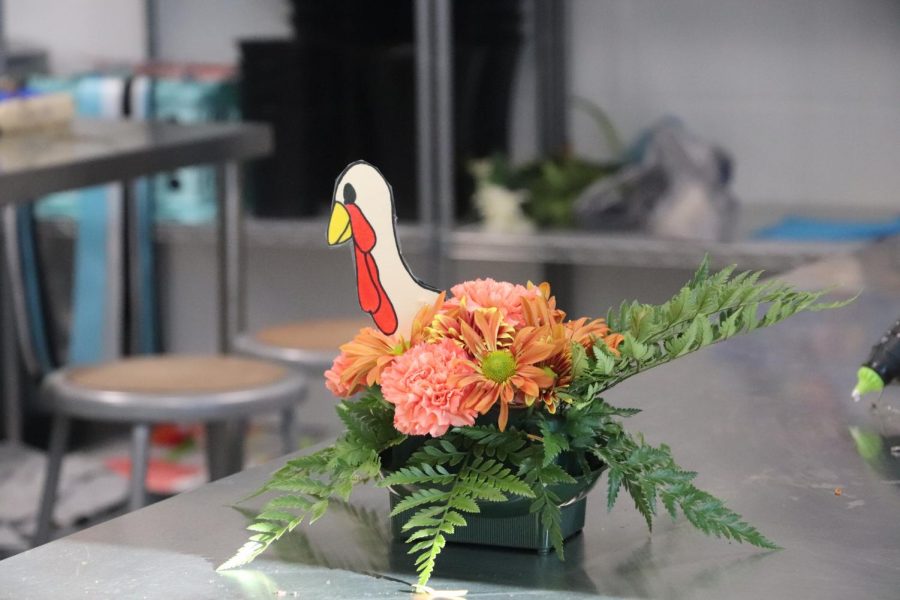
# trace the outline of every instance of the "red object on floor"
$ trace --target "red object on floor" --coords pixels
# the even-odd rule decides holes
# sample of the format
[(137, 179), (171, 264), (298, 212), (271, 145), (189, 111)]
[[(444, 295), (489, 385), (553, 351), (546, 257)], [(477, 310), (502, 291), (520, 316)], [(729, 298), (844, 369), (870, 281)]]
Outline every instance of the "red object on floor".
[(171, 447), (178, 446), (192, 439), (196, 439), (200, 435), (201, 427), (197, 425), (160, 424), (153, 427), (151, 434), (151, 444), (158, 446)]
[[(159, 459), (150, 459), (146, 484), (147, 490), (153, 494), (166, 495), (182, 492), (189, 487), (202, 473), (202, 468), (195, 465), (187, 465)], [(131, 468), (131, 461), (128, 456), (110, 458), (105, 461), (105, 466), (112, 471), (126, 478), (130, 478)]]

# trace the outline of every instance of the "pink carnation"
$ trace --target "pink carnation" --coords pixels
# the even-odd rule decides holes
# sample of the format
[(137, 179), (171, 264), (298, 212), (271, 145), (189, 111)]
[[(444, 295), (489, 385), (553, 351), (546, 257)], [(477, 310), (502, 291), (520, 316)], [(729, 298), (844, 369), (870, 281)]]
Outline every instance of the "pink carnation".
[(324, 373), (326, 386), (335, 396), (342, 397), (348, 397), (355, 391), (342, 382), (342, 376), (345, 370), (350, 363), (350, 360), (343, 352), (334, 359), (332, 367)]
[(500, 282), (487, 278), (464, 282), (451, 287), (452, 298), (446, 304), (458, 307), (464, 298), (467, 310), (494, 307), (498, 308), (503, 316), (505, 321), (514, 327), (522, 327), (525, 323), (521, 299), (525, 297), (536, 297), (542, 292), (536, 287), (529, 289), (521, 285), (504, 282)]
[(454, 376), (469, 374), (471, 369), (462, 362), (468, 357), (464, 350), (448, 339), (437, 343), (416, 345), (395, 360), (383, 371), (381, 385), (385, 400), (395, 405), (394, 427), (400, 432), (412, 435), (430, 435), (437, 438), (442, 435), (452, 426), (473, 425), (476, 414), (474, 409), (463, 407), (472, 386), (460, 388), (450, 384)]

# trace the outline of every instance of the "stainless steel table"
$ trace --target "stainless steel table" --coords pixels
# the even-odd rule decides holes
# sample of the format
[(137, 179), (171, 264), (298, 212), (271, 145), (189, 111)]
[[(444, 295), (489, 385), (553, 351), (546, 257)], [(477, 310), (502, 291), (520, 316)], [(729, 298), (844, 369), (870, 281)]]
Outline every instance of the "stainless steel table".
[[(0, 138), (0, 206), (27, 202), (53, 192), (111, 182), (128, 183), (136, 177), (193, 165), (215, 164), (221, 195), (218, 228), (219, 258), (219, 345), (221, 351), (228, 351), (230, 341), (242, 327), (243, 299), (240, 228), (242, 221), (240, 161), (267, 155), (273, 147), (269, 126), (249, 123), (226, 123), (185, 125), (123, 121), (76, 120), (71, 127)], [(7, 440), (18, 441), (19, 434), (18, 393), (8, 382), (4, 396)]]
[[(857, 366), (883, 329), (900, 314), (900, 243), (894, 240), (852, 257), (839, 257), (796, 270), (787, 276), (802, 285), (837, 285), (837, 295), (864, 291), (854, 305), (837, 311), (799, 316), (777, 327), (737, 339), (637, 377), (609, 393), (611, 403), (647, 409), (632, 420), (631, 428), (644, 431), (652, 442), (669, 442), (682, 466), (700, 471), (699, 485), (726, 499), (730, 505), (785, 548), (771, 553), (702, 536), (681, 519), (660, 518), (652, 538), (625, 496), (610, 514), (606, 512), (602, 484), (591, 494), (586, 530), (567, 545), (567, 561), (529, 553), (450, 545), (442, 554), (433, 585), (442, 588), (469, 588), (470, 597), (576, 598), (598, 596), (622, 598), (836, 598), (900, 598), (900, 461), (889, 452), (890, 441), (879, 454), (859, 453), (848, 428), (871, 426), (868, 408), (848, 399)], [(244, 541), (247, 516), (260, 502), (235, 509), (229, 505), (259, 486), (280, 461), (250, 470), (0, 562), (0, 598), (402, 598), (410, 596), (401, 582), (415, 579), (403, 546), (390, 540), (385, 491), (361, 488), (349, 506), (335, 506), (323, 520), (286, 537), (248, 569), (219, 574), (213, 570)]]

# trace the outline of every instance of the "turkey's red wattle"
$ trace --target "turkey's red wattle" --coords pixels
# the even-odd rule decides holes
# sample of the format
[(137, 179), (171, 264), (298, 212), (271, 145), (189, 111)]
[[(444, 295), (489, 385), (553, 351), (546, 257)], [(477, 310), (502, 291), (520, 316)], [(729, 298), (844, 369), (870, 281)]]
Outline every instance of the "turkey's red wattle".
[(362, 310), (372, 315), (376, 325), (381, 332), (388, 335), (392, 334), (396, 331), (398, 324), (397, 316), (391, 301), (381, 283), (377, 265), (371, 252), (377, 241), (374, 230), (356, 205), (346, 205), (350, 217), (354, 246), (357, 280), (357, 288), (359, 303)]

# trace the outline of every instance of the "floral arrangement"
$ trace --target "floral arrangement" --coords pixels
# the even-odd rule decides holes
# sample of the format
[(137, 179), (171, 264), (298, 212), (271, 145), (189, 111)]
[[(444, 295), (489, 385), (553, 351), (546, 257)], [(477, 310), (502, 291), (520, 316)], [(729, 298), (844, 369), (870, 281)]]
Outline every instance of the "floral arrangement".
[[(460, 283), (419, 311), (410, 330), (387, 335), (367, 327), (344, 346), (326, 375), (328, 389), (342, 399), (336, 408), (347, 430), (335, 443), (315, 453), (290, 459), (259, 492), (277, 492), (249, 528), (253, 536), (220, 570), (246, 564), (303, 521), (314, 522), (325, 513), (332, 498), (348, 499), (354, 486), (371, 481), (380, 487), (417, 486), (393, 507), (393, 515), (409, 515), (403, 527), (416, 560), (420, 586), (427, 584), (446, 539), (489, 503), (524, 496), (548, 532), (558, 556), (563, 558), (564, 542), (560, 527), (560, 501), (552, 487), (607, 469), (607, 504), (610, 509), (624, 489), (651, 529), (660, 502), (673, 519), (679, 510), (701, 532), (764, 548), (778, 547), (716, 498), (694, 486), (695, 473), (677, 465), (667, 445), (654, 446), (624, 428), (623, 421), (640, 410), (610, 406), (602, 393), (632, 376), (738, 334), (773, 325), (800, 311), (816, 311), (845, 304), (820, 302), (822, 292), (799, 291), (776, 281), (759, 282), (760, 273), (735, 273), (732, 267), (712, 275), (705, 260), (690, 282), (661, 306), (627, 302), (603, 318), (570, 319), (558, 308), (547, 284), (522, 286), (485, 279)], [(399, 464), (390, 464), (391, 451), (413, 442), (413, 451)]]

